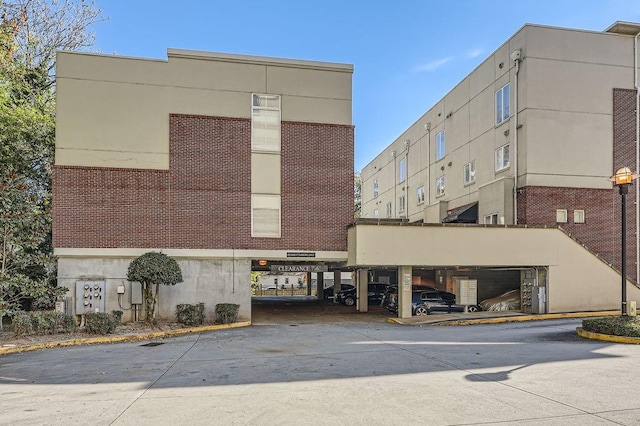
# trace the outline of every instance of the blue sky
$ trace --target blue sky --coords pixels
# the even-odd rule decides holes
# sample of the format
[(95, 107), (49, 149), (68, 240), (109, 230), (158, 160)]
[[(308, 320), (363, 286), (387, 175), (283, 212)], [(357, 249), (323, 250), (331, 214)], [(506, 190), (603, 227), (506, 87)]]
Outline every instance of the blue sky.
[(183, 0), (179, 2), (155, 0), (95, 0), (107, 20), (92, 26), (96, 36), (95, 49), (110, 54), (165, 59), (167, 47), (174, 48), (347, 63), (354, 64), (353, 87), (353, 121), (356, 128), (355, 170), (360, 170), (522, 26), (528, 23), (601, 31), (617, 20), (640, 22), (640, 0), (513, 0), (509, 2), (493, 0), (394, 0), (320, 0), (312, 2), (288, 0)]

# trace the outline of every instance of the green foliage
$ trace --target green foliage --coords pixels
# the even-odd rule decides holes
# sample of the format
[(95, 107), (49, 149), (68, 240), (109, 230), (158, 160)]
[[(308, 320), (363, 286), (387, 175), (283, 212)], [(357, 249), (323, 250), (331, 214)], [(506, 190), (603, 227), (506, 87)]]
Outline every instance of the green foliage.
[(78, 327), (73, 316), (60, 313), (53, 311), (33, 311), (31, 312), (20, 312), (13, 317), (12, 324), (15, 335), (30, 335), (34, 334), (39, 335), (45, 334), (68, 333), (75, 331)]
[(238, 312), (240, 305), (236, 304), (226, 303), (221, 303), (216, 305), (215, 310), (215, 322), (219, 324), (227, 324), (237, 322)]
[(89, 313), (85, 314), (85, 328), (88, 333), (105, 335), (113, 332), (121, 323), (122, 311), (114, 311), (111, 313)]
[(129, 266), (126, 278), (130, 281), (135, 281), (148, 284), (174, 285), (183, 281), (181, 271), (176, 261), (172, 258), (162, 253), (152, 252), (148, 252), (133, 260)]
[(618, 336), (631, 337), (640, 337), (640, 317), (630, 316), (610, 316), (606, 317), (590, 318), (582, 320), (583, 330), (590, 332)]
[(33, 306), (50, 307), (55, 299), (67, 289), (56, 288), (56, 262), (52, 255), (51, 238), (51, 169), (54, 153), (55, 115), (55, 87), (54, 82), (55, 54), (58, 49), (75, 50), (91, 45), (93, 35), (86, 31), (89, 25), (99, 19), (100, 12), (92, 2), (83, 0), (0, 0), (0, 312), (0, 331), (3, 317), (25, 308), (30, 300)]
[[(155, 310), (159, 294), (159, 285), (174, 285), (183, 281), (182, 273), (176, 261), (172, 258), (162, 253), (152, 252), (148, 252), (133, 260), (129, 266), (127, 276), (127, 280), (140, 282), (143, 286), (143, 291), (145, 302), (145, 317), (148, 322), (153, 322)], [(155, 283), (155, 293), (152, 287)]]
[(259, 293), (260, 289), (259, 280), (261, 276), (263, 273), (259, 271), (252, 271), (250, 281), (251, 279), (251, 289), (252, 295), (260, 294)]
[(354, 173), (354, 218), (361, 218), (362, 202), (362, 178), (359, 172)]
[(204, 310), (205, 311), (204, 303), (200, 303), (196, 304), (178, 304), (176, 308), (176, 312), (177, 322), (190, 326), (200, 325), (204, 324), (205, 318)]

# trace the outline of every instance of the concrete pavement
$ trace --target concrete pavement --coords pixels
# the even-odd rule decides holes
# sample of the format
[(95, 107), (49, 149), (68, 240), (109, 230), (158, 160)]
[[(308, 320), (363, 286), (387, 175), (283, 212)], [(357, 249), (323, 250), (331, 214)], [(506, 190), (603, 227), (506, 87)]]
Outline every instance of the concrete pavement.
[(640, 347), (580, 339), (575, 332), (579, 318), (461, 327), (399, 327), (393, 324), (353, 322), (312, 324), (291, 322), (199, 333), (160, 340), (65, 348), (0, 356), (0, 424), (34, 425), (45, 424), (111, 424), (162, 425), (166, 424), (309, 425), (387, 425), (408, 424), (441, 425), (481, 424), (556, 425), (640, 425), (640, 402), (633, 398), (637, 387), (632, 373), (640, 362)]

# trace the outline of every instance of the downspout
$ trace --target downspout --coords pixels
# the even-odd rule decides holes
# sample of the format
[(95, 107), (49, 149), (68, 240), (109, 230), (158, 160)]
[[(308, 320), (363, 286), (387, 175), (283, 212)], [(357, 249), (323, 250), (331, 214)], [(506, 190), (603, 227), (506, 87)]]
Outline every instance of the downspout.
[(518, 78), (520, 58), (521, 55), (520, 50), (515, 50), (511, 55), (511, 59), (513, 60), (515, 65), (514, 87), (514, 106), (515, 110), (514, 119), (515, 123), (514, 136), (514, 177), (513, 200), (513, 224), (518, 225), (518, 203), (517, 199), (518, 195), (518, 130), (519, 126), (518, 119)]
[[(635, 163), (636, 172), (640, 167), (640, 84), (638, 80), (638, 37), (640, 36), (640, 32), (636, 34), (634, 41), (634, 86), (636, 90), (636, 165)], [(636, 243), (636, 273), (635, 280), (637, 283), (640, 278), (640, 185), (635, 185), (635, 195)]]
[(405, 186), (404, 184), (405, 192), (405, 211), (407, 222), (409, 221), (409, 184), (408, 186), (409, 180), (409, 172), (408, 168), (409, 162), (409, 155), (410, 141), (408, 138), (405, 142), (406, 153), (405, 154)]
[(398, 217), (397, 210), (397, 180), (396, 159), (396, 152), (394, 149), (391, 154), (392, 154), (392, 159), (394, 167), (394, 198), (392, 202), (393, 208), (393, 218), (397, 218)]

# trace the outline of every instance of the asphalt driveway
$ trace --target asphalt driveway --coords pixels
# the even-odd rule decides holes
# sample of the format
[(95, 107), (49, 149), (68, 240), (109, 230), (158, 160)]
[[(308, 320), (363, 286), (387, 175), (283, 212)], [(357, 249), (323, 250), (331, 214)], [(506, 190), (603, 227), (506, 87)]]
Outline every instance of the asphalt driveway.
[(203, 424), (271, 425), (275, 424), (372, 425), (422, 424), (427, 425), (493, 424), (558, 425), (640, 425), (640, 401), (634, 397), (637, 388), (634, 373), (640, 362), (640, 347), (583, 340), (575, 335), (579, 319), (460, 327), (400, 326), (381, 322), (273, 323), (146, 342), (62, 348), (0, 356), (0, 424), (23, 425), (48, 424), (113, 424), (160, 425)]

